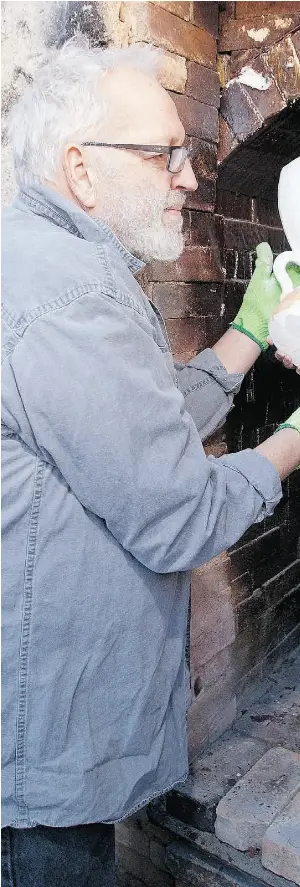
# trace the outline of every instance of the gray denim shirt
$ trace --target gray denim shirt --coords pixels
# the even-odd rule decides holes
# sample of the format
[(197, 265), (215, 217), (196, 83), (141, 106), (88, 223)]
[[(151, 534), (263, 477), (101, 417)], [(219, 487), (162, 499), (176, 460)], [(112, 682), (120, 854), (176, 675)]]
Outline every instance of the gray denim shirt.
[(4, 308), (2, 394), (3, 447), (2, 451), (3, 697), (3, 824), (28, 827), (38, 823), (54, 826), (119, 820), (186, 777), (187, 753), (184, 651), (191, 571), (234, 543), (250, 525), (272, 513), (282, 494), (278, 473), (262, 456), (249, 450), (217, 459), (205, 456), (201, 440), (224, 420), (243, 377), (229, 376), (213, 352), (207, 350), (176, 373), (161, 318), (142, 291), (134, 275), (141, 264), (123, 248), (112, 232), (48, 188), (24, 190), (5, 214), (3, 229), (3, 286)]

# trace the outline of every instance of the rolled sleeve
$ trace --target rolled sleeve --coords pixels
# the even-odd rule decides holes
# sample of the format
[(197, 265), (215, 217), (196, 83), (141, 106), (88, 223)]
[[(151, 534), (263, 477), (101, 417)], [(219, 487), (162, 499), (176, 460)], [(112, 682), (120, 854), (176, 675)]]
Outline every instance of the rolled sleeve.
[(242, 373), (229, 374), (212, 349), (206, 349), (185, 365), (175, 364), (178, 375), (178, 385), (185, 399), (186, 408), (192, 417), (202, 440), (204, 440), (225, 423), (227, 416), (233, 405), (234, 396), (239, 392), (244, 377)]
[(221, 457), (219, 461), (228, 467), (242, 475), (253, 487), (261, 498), (261, 508), (258, 512), (254, 522), (257, 523), (272, 515), (282, 496), (282, 489), (280, 477), (276, 469), (269, 460), (255, 450), (248, 449), (241, 452)]

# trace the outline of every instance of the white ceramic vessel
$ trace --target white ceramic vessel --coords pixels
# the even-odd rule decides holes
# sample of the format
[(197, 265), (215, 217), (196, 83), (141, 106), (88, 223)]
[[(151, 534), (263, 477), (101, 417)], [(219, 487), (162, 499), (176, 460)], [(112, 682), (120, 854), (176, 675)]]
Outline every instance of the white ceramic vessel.
[[(281, 301), (289, 293), (293, 292), (293, 286), (286, 267), (291, 263), (299, 265), (300, 270), (300, 156), (282, 168), (279, 181), (278, 194), (278, 204), (280, 216), (285, 234), (291, 247), (291, 251), (284, 252), (275, 259), (273, 270), (282, 290)], [(272, 318), (269, 325), (269, 333), (275, 345), (279, 351), (292, 359), (295, 365), (300, 365), (300, 299), (295, 297), (295, 301)]]

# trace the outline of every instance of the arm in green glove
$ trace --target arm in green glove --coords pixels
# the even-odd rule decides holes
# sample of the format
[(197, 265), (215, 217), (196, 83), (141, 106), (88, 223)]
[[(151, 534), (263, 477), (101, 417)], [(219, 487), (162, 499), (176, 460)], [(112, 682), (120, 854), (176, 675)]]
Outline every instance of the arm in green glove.
[[(269, 347), (268, 336), (269, 321), (280, 301), (281, 289), (272, 271), (273, 263), (273, 256), (269, 244), (262, 243), (257, 246), (255, 269), (247, 289), (240, 309), (231, 326), (249, 337), (258, 344), (263, 352)], [(287, 270), (291, 280), (291, 288), (300, 285), (300, 271), (296, 265), (290, 265)]]
[(243, 301), (238, 313), (231, 326), (249, 337), (258, 344), (262, 351), (266, 350), (269, 346), (267, 341), (269, 321), (280, 301), (281, 289), (272, 271), (273, 263), (273, 256), (269, 243), (262, 243), (257, 246), (255, 269), (244, 296)]

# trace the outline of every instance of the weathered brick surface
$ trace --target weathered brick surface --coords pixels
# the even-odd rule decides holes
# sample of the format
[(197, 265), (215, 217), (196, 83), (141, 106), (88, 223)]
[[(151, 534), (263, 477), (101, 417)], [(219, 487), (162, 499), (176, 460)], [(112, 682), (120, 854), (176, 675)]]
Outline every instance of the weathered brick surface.
[(156, 0), (156, 5), (164, 9), (173, 14), (178, 16), (186, 21), (189, 21), (191, 17), (191, 3), (180, 0), (176, 0), (176, 2), (161, 2)]
[(262, 850), (262, 863), (266, 868), (300, 886), (300, 792), (283, 811), (278, 816), (268, 829), (263, 839)]
[(174, 357), (180, 362), (185, 363), (205, 347), (206, 343), (205, 318), (195, 318), (171, 319), (166, 320), (166, 327)]
[(147, 40), (163, 48), (209, 67), (214, 67), (216, 58), (216, 40), (204, 30), (197, 27), (193, 24), (185, 21), (155, 3), (129, 3), (124, 5), (128, 7), (127, 12), (131, 17), (134, 40), (138, 41)]
[(300, 756), (286, 749), (280, 747), (269, 750), (228, 793), (220, 802), (217, 808), (215, 831), (218, 838), (239, 850), (245, 851), (252, 847), (260, 849), (265, 832), (275, 818), (292, 799), (300, 788)]
[(239, 143), (238, 139), (224, 118), (221, 115), (219, 118), (219, 137), (218, 156), (218, 160), (220, 164), (224, 161), (227, 156), (232, 153)]
[(187, 135), (212, 142), (217, 143), (218, 139), (218, 116), (217, 109), (209, 105), (197, 101), (190, 96), (183, 96), (175, 93), (171, 93), (173, 99), (176, 105), (179, 116), (185, 128)]
[(191, 96), (199, 102), (218, 108), (220, 103), (220, 84), (217, 72), (190, 61), (188, 64), (188, 73), (186, 85), (186, 94)]
[(179, 56), (174, 53), (164, 53), (160, 69), (160, 82), (165, 89), (180, 93), (184, 93), (187, 79), (187, 67), (186, 60), (181, 56)]
[(269, 2), (264, 2), (264, 0), (260, 0), (260, 2), (244, 2), (240, 0), (233, 5), (235, 6), (234, 13), (236, 19), (246, 21), (252, 20), (253, 18), (257, 18), (261, 19), (261, 14), (283, 17), (287, 16), (291, 14), (300, 13), (300, 3), (295, 0), (283, 0), (283, 3), (278, 0), (269, 0)]
[(289, 37), (274, 46), (267, 52), (265, 57), (268, 68), (272, 74), (281, 93), (284, 97), (286, 101), (290, 101), (299, 97), (300, 93), (300, 62), (295, 50), (292, 39)]
[(180, 283), (154, 283), (152, 289), (151, 298), (166, 319), (170, 318), (207, 317), (207, 315), (216, 316), (221, 313), (223, 301), (223, 285), (215, 284), (196, 283), (192, 284)]
[(216, 38), (218, 35), (218, 2), (204, 2), (204, 0), (200, 0), (200, 2), (194, 2), (192, 5), (192, 14), (194, 23), (199, 27), (202, 28)]
[(199, 246), (191, 246), (186, 248), (180, 257), (177, 261), (169, 264), (156, 262), (151, 265), (151, 279), (154, 281), (211, 281), (222, 282), (224, 278), (223, 271), (217, 253), (209, 247)]
[(285, 102), (276, 86), (272, 83), (267, 94), (263, 91), (253, 90), (246, 86), (234, 80), (225, 90), (222, 97), (220, 110), (222, 115), (234, 134), (240, 141), (245, 139), (251, 135), (260, 128), (266, 119), (270, 118), (281, 111), (285, 106)]
[(220, 29), (218, 47), (220, 52), (228, 52), (234, 50), (239, 50), (256, 49), (259, 53), (263, 47), (271, 45), (300, 25), (300, 10), (296, 13), (277, 17), (275, 21), (274, 15), (261, 15), (259, 21), (253, 22), (250, 18), (242, 22), (239, 20), (228, 20), (224, 22)]

